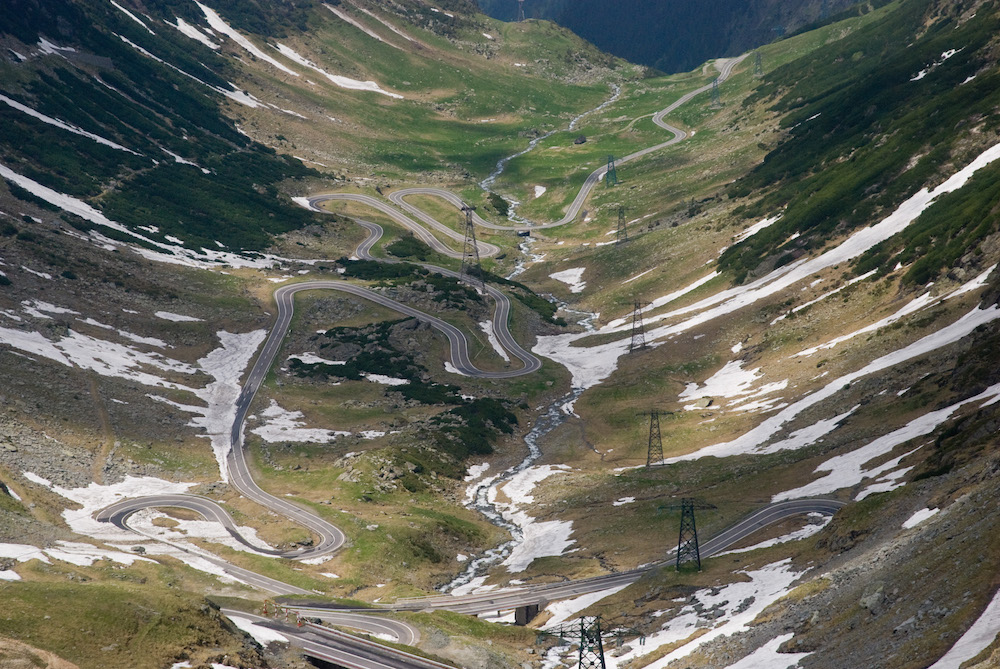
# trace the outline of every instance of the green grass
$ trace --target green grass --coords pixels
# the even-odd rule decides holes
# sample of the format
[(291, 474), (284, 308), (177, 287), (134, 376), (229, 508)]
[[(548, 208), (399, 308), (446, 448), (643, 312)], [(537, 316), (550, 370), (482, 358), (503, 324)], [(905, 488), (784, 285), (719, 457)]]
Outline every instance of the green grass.
[(26, 582), (0, 584), (0, 595), (5, 603), (0, 618), (0, 636), (9, 637), (52, 652), (84, 669), (113, 668), (159, 669), (183, 658), (203, 660), (211, 653), (226, 654), (253, 662), (259, 660), (255, 652), (244, 650), (242, 634), (232, 631), (217, 612), (202, 597), (174, 589), (125, 582), (117, 583)]

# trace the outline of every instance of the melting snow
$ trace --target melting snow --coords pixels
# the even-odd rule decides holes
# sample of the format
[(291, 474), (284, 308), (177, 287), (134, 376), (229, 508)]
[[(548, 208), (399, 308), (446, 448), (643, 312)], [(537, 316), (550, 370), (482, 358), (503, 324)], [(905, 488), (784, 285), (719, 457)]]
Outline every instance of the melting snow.
[(287, 356), (289, 360), (295, 359), (300, 361), (305, 364), (315, 364), (338, 365), (345, 365), (347, 361), (335, 361), (326, 359), (318, 356), (310, 352), (305, 353)]
[(547, 191), (546, 187), (537, 184), (534, 188), (534, 196), (536, 199), (540, 197)]
[(786, 633), (775, 638), (763, 645), (750, 655), (727, 667), (726, 669), (791, 669), (798, 666), (800, 660), (810, 655), (812, 653), (779, 653), (778, 648), (793, 637), (795, 633)]
[[(199, 536), (244, 551), (251, 550), (233, 539), (220, 525), (206, 521), (177, 521), (180, 525), (175, 529), (159, 527), (152, 524), (153, 518), (165, 516), (154, 509), (142, 510), (132, 516), (132, 522), (144, 535), (163, 536), (162, 541), (145, 541), (135, 533), (118, 527), (110, 523), (98, 522), (94, 517), (98, 511), (122, 499), (162, 494), (185, 494), (195, 483), (175, 483), (151, 477), (127, 477), (123, 481), (110, 485), (91, 484), (84, 488), (68, 489), (49, 485), (54, 492), (82, 506), (80, 509), (67, 509), (61, 514), (72, 531), (118, 548), (128, 548), (129, 552), (104, 551), (85, 544), (61, 545), (62, 555), (51, 555), (58, 560), (75, 554), (80, 556), (89, 555), (96, 559), (107, 558), (119, 561), (147, 559), (130, 552), (132, 547), (142, 544), (146, 556), (164, 555), (175, 558), (198, 570), (215, 575), (225, 582), (239, 582), (220, 566), (225, 562), (185, 540), (185, 536)], [(263, 545), (252, 528), (240, 527), (240, 532), (249, 539)]]
[[(16, 184), (42, 199), (98, 225), (116, 230), (165, 251), (161, 252), (138, 246), (129, 246), (101, 235), (95, 230), (90, 231), (89, 237), (67, 229), (66, 234), (83, 239), (88, 239), (109, 250), (125, 246), (144, 258), (155, 261), (201, 268), (217, 268), (223, 264), (235, 267), (267, 268), (286, 259), (264, 254), (250, 257), (202, 248), (199, 252), (153, 240), (128, 229), (124, 226), (105, 217), (101, 212), (79, 199), (57, 192), (15, 172), (0, 163), (0, 176)], [(306, 259), (297, 262), (314, 262)]]
[(87, 138), (106, 146), (119, 150), (128, 152), (134, 155), (141, 155), (134, 151), (105, 138), (90, 132), (84, 130), (76, 126), (48, 116), (33, 109), (4, 95), (0, 94), (0, 101), (17, 110), (45, 123)]
[(529, 467), (516, 474), (501, 487), (502, 492), (512, 501), (506, 503), (496, 502), (496, 487), (489, 490), (489, 501), (494, 503), (505, 519), (517, 525), (523, 533), (522, 542), (514, 546), (509, 556), (502, 563), (510, 573), (524, 571), (536, 557), (555, 556), (563, 554), (575, 541), (569, 538), (572, 532), (572, 521), (536, 521), (522, 509), (534, 502), (534, 498), (529, 494), (536, 484), (555, 474), (563, 473), (564, 465), (544, 465)]
[(745, 371), (742, 367), (742, 361), (736, 360), (727, 363), (700, 387), (695, 383), (688, 384), (678, 397), (681, 401), (715, 397), (734, 398), (740, 397), (740, 401), (765, 395), (782, 390), (787, 387), (788, 380), (765, 384), (754, 391), (753, 384), (761, 377), (760, 368)]
[(781, 544), (806, 539), (816, 534), (821, 530), (832, 520), (832, 516), (826, 516), (822, 514), (815, 513), (811, 513), (812, 522), (808, 523), (805, 527), (775, 538), (763, 541), (748, 547), (744, 548), (729, 550), (717, 555), (724, 555), (748, 552)]
[(549, 277), (555, 279), (568, 285), (571, 293), (581, 293), (585, 288), (587, 283), (581, 279), (586, 268), (580, 267), (560, 271), (549, 275)]
[[(647, 665), (647, 669), (663, 669), (675, 660), (686, 657), (704, 645), (718, 638), (742, 631), (769, 605), (790, 591), (791, 585), (803, 574), (792, 570), (789, 559), (751, 571), (740, 571), (750, 580), (697, 591), (692, 598), (701, 604), (705, 613), (715, 616), (717, 611), (722, 612), (721, 623), (702, 617), (692, 604), (685, 606), (657, 632), (647, 637), (645, 645), (631, 650), (617, 657), (608, 657), (607, 669), (618, 669), (644, 654), (664, 645), (681, 644), (663, 657)], [(709, 630), (693, 639), (695, 634), (705, 629)]]
[(382, 37), (359, 22), (338, 8), (329, 4), (324, 3), (324, 7), (325, 7), (339, 18), (365, 33), (366, 34), (376, 40), (385, 43)]
[(902, 529), (910, 529), (918, 525), (937, 514), (941, 509), (934, 508), (936, 509), (925, 508), (914, 513), (914, 514), (902, 524)]
[(627, 284), (640, 278), (654, 270), (650, 269), (643, 272), (628, 279), (623, 282), (623, 284)]
[(506, 362), (510, 362), (509, 356), (505, 350), (501, 345), (495, 333), (493, 326), (493, 322), (490, 319), (479, 323), (480, 326), (486, 334), (491, 345), (500, 357)]
[(227, 458), (232, 446), (229, 433), (235, 419), (236, 401), (242, 389), (240, 381), (246, 367), (267, 334), (263, 329), (242, 334), (234, 334), (223, 331), (216, 333), (222, 345), (198, 361), (198, 366), (215, 380), (203, 389), (189, 389), (206, 403), (205, 407), (184, 405), (162, 398), (155, 398), (180, 409), (197, 415), (189, 422), (190, 426), (203, 429), (210, 440), (220, 468), (220, 472), (223, 482), (228, 480)]
[(379, 383), (384, 385), (395, 386), (410, 384), (409, 380), (378, 374), (370, 373), (366, 373), (361, 375), (363, 376), (372, 382)]
[(626, 583), (597, 592), (585, 594), (571, 599), (558, 601), (548, 605), (545, 610), (552, 614), (552, 618), (543, 625), (543, 629), (551, 629), (561, 624), (589, 606), (626, 588), (630, 584)]
[(165, 311), (156, 311), (153, 316), (161, 319), (176, 322), (200, 322), (204, 319), (183, 315), (181, 315)]
[(195, 4), (203, 11), (210, 26), (214, 30), (227, 36), (252, 55), (272, 65), (285, 73), (298, 77), (300, 75), (267, 54), (257, 47), (249, 40), (227, 24), (216, 12), (195, 0)]
[(145, 29), (151, 36), (156, 34), (140, 19), (137, 16), (114, 0), (110, 0), (112, 5), (125, 14), (131, 19)]
[(213, 50), (218, 50), (220, 45), (212, 41), (207, 34), (204, 33), (195, 26), (178, 17), (175, 24), (167, 24), (173, 26), (186, 36), (199, 42)]
[(300, 411), (288, 411), (282, 408), (272, 399), (269, 407), (260, 413), (267, 421), (262, 425), (251, 430), (251, 432), (261, 437), (269, 443), (273, 443), (286, 441), (297, 442), (326, 443), (333, 442), (337, 437), (351, 436), (351, 432), (306, 428), (304, 424), (304, 414)]
[(43, 54), (56, 55), (64, 55), (60, 52), (76, 52), (76, 49), (71, 47), (62, 47), (54, 44), (41, 36), (37, 45)]
[(774, 416), (768, 418), (759, 425), (736, 439), (704, 448), (694, 453), (667, 460), (667, 462), (694, 459), (710, 455), (721, 457), (745, 453), (764, 452), (774, 452), (774, 446), (761, 452), (760, 447), (779, 432), (785, 424), (807, 409), (832, 396), (848, 385), (859, 379), (936, 350), (963, 338), (978, 326), (1000, 318), (1000, 309), (995, 305), (985, 309), (976, 308), (951, 324), (904, 347), (872, 361), (863, 368), (830, 381), (825, 387), (800, 399)]
[[(996, 401), (1000, 396), (1000, 384), (996, 384), (976, 395), (943, 408), (929, 412), (914, 419), (902, 427), (879, 438), (862, 447), (848, 453), (834, 457), (816, 467), (816, 472), (829, 472), (824, 476), (806, 485), (774, 496), (773, 501), (824, 494), (861, 483), (865, 478), (876, 478), (895, 468), (904, 455), (866, 471), (864, 465), (891, 452), (896, 446), (929, 434), (967, 403)], [(880, 492), (890, 488), (882, 488), (871, 492)], [(859, 497), (867, 496), (862, 492)]]
[[(381, 23), (393, 32), (407, 40), (415, 44), (419, 44), (417, 41), (402, 31), (392, 24), (362, 6), (356, 6), (356, 8), (370, 16)], [(397, 46), (390, 43), (386, 42), (392, 46)]]
[(976, 621), (943, 657), (927, 669), (958, 669), (967, 661), (977, 656), (994, 642), (1000, 630), (1000, 591), (998, 591), (991, 602)]
[(286, 637), (274, 630), (255, 623), (251, 620), (234, 614), (225, 614), (234, 623), (236, 627), (250, 635), (257, 643), (264, 647), (274, 642), (287, 643), (288, 639)]
[(330, 74), (311, 61), (302, 56), (283, 43), (279, 43), (276, 47), (282, 54), (297, 63), (324, 75), (329, 80), (337, 86), (347, 89), (367, 91), (379, 93), (393, 98), (402, 99), (401, 95), (384, 90), (375, 81), (361, 81), (338, 75)]
[[(647, 319), (647, 325), (652, 322), (687, 314), (696, 314), (676, 324), (646, 330), (647, 342), (684, 332), (698, 325), (736, 311), (773, 295), (801, 281), (809, 279), (827, 268), (850, 261), (880, 242), (903, 230), (940, 196), (962, 188), (975, 172), (1000, 158), (1000, 143), (984, 151), (971, 162), (934, 189), (922, 189), (905, 201), (891, 214), (875, 225), (856, 231), (840, 244), (816, 257), (803, 259), (780, 268), (761, 278), (746, 285), (729, 288), (688, 306)], [(565, 365), (573, 374), (573, 387), (588, 388), (607, 378), (617, 367), (618, 358), (628, 350), (628, 340), (619, 340), (593, 347), (574, 347), (573, 342), (588, 337), (589, 332), (541, 337), (532, 351)], [(602, 334), (628, 331), (628, 318), (620, 318), (597, 331)], [(704, 283), (714, 277), (714, 273), (700, 281)], [(691, 285), (679, 293), (687, 292), (697, 286)], [(669, 298), (676, 299), (675, 293), (655, 302)]]
[(780, 219), (780, 214), (762, 220), (757, 223), (750, 226), (734, 237), (733, 243), (735, 244), (743, 241), (754, 235), (758, 232), (770, 226)]

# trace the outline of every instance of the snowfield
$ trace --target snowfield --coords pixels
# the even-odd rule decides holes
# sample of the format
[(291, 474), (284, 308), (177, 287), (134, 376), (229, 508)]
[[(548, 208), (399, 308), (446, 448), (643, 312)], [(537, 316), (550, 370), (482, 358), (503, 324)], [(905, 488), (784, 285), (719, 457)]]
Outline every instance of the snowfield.
[(586, 287), (586, 282), (582, 280), (583, 273), (585, 272), (585, 268), (580, 267), (564, 270), (550, 274), (549, 277), (568, 285), (571, 293), (581, 293)]
[(531, 491), (540, 482), (554, 475), (562, 473), (569, 468), (564, 465), (541, 465), (529, 467), (516, 474), (498, 489), (512, 501), (504, 503), (497, 501), (497, 487), (491, 488), (489, 492), (489, 501), (495, 505), (505, 519), (517, 525), (523, 534), (521, 542), (515, 545), (510, 554), (502, 563), (510, 573), (523, 572), (535, 558), (540, 557), (562, 555), (575, 541), (569, 538), (572, 533), (572, 521), (537, 521), (525, 511), (534, 501)]

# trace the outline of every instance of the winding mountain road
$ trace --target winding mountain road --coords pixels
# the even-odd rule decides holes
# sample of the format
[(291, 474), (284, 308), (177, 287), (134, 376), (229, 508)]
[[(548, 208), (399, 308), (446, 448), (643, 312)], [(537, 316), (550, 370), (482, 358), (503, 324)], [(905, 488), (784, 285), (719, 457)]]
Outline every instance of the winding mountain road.
[[(309, 197), (310, 204), (316, 209), (321, 202), (335, 200), (359, 202), (378, 210), (410, 229), (433, 248), (452, 257), (461, 257), (461, 253), (452, 251), (426, 230), (414, 222), (407, 214), (414, 216), (452, 239), (462, 241), (464, 237), (435, 219), (427, 213), (406, 201), (409, 196), (420, 195), (437, 197), (460, 210), (465, 205), (464, 201), (454, 193), (443, 189), (428, 187), (416, 187), (394, 191), (388, 195), (388, 200), (400, 209), (395, 209), (383, 201), (368, 195), (337, 193)], [(475, 224), (487, 229), (502, 231), (548, 229), (565, 225), (577, 219), (591, 193), (604, 177), (608, 169), (605, 165), (590, 173), (560, 220), (547, 223), (534, 223), (511, 226), (493, 223), (472, 212), (472, 218)], [(688, 137), (687, 132), (664, 121), (664, 117), (695, 97), (710, 90), (714, 84), (707, 84), (687, 93), (667, 107), (653, 115), (653, 123), (673, 134), (671, 139), (629, 154), (616, 160), (617, 165), (628, 163), (676, 144)], [(747, 56), (743, 56), (717, 61), (720, 74), (717, 79), (720, 83), (729, 78), (734, 70)], [(480, 256), (495, 255), (496, 246), (480, 244)], [(484, 251), (484, 246), (492, 246), (488, 253)]]
[[(230, 437), (232, 446), (227, 461), (229, 483), (244, 496), (310, 530), (317, 538), (314, 544), (287, 552), (257, 545), (240, 535), (239, 528), (222, 505), (195, 495), (164, 495), (124, 500), (101, 510), (96, 519), (133, 531), (128, 518), (144, 508), (177, 507), (195, 511), (207, 519), (220, 523), (235, 540), (261, 554), (300, 560), (328, 556), (345, 544), (345, 536), (337, 527), (304, 508), (263, 491), (252, 479), (243, 439), (243, 426), (252, 401), (271, 367), (291, 324), (296, 293), (309, 290), (333, 290), (359, 297), (425, 322), (443, 333), (449, 341), (451, 362), (459, 373), (480, 378), (509, 378), (532, 373), (541, 367), (541, 361), (518, 344), (509, 331), (510, 302), (506, 295), (489, 285), (484, 290), (494, 300), (493, 329), (503, 348), (521, 364), (503, 371), (478, 370), (469, 358), (467, 338), (459, 329), (441, 319), (392, 300), (375, 291), (341, 280), (320, 280), (285, 285), (276, 290), (277, 319), (247, 377), (237, 401)], [(447, 666), (310, 623), (294, 628), (276, 624), (273, 620), (238, 611), (223, 611), (268, 626), (276, 627), (307, 654), (351, 669), (439, 669)], [(667, 563), (661, 562), (634, 570), (577, 581), (524, 587), (478, 595), (434, 597), (405, 600), (382, 607), (391, 611), (445, 609), (472, 614), (509, 609), (526, 604), (547, 602), (628, 584)], [(435, 188), (413, 188), (394, 192), (389, 197), (391, 204), (370, 196), (358, 194), (324, 194), (304, 199), (308, 206), (321, 212), (320, 203), (331, 200), (352, 201), (382, 212), (442, 254), (453, 258), (462, 256), (429, 231), (427, 226), (460, 245), (464, 237), (405, 200), (410, 195), (430, 195), (460, 208), (465, 204), (454, 194)], [(768, 525), (802, 513), (834, 514), (843, 504), (832, 500), (795, 500), (769, 505), (702, 544), (702, 557), (713, 556)], [(420, 634), (409, 624), (353, 611), (305, 606), (294, 609), (301, 615), (373, 634), (389, 636), (404, 644), (415, 644)], [(711, 83), (689, 93), (652, 117), (655, 124), (673, 134), (671, 139), (618, 159), (620, 165), (682, 141), (688, 134), (664, 121), (664, 116), (697, 95), (711, 89)], [(309, 594), (306, 590), (242, 569), (217, 558), (208, 558), (231, 574), (252, 585), (279, 594)], [(530, 229), (557, 227), (574, 221), (607, 168), (600, 168), (590, 174), (560, 221), (528, 225)], [(382, 234), (382, 228), (372, 222), (354, 219), (370, 233), (355, 251), (359, 258), (372, 260), (371, 249)], [(721, 62), (719, 80), (727, 79), (742, 57)], [(473, 212), (474, 223), (493, 230), (513, 230), (519, 228), (488, 223)], [(500, 252), (494, 244), (479, 243), (480, 256), (490, 256)], [(423, 264), (429, 270), (461, 279), (459, 272)]]

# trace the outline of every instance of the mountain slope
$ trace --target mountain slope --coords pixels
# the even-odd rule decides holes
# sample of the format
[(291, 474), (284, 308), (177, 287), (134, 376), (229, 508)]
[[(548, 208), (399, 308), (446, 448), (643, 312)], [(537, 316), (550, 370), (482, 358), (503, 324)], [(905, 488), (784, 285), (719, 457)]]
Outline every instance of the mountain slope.
[[(761, 47), (761, 74), (750, 56), (666, 78), (609, 58), (543, 21), (503, 26), (470, 11), (468, 3), (286, 3), (243, 12), (234, 3), (24, 4), (15, 28), (5, 34), (1, 110), (9, 124), (0, 162), (0, 375), (8, 379), (0, 424), (0, 576), (28, 613), (0, 624), (0, 631), (86, 667), (125, 656), (93, 631), (102, 610), (80, 608), (87, 625), (44, 617), (46, 585), (68, 600), (99, 590), (116, 603), (134, 588), (158, 615), (192, 614), (190, 638), (168, 628), (161, 644), (140, 623), (122, 627), (123, 643), (141, 644), (147, 663), (234, 661), (241, 640), (201, 597), (250, 611), (267, 595), (198, 559), (213, 556), (322, 597), (379, 604), (444, 588), (456, 593), (548, 584), (653, 565), (634, 584), (551, 604), (533, 626), (600, 613), (627, 641), (606, 658), (609, 667), (929, 666), (947, 654), (989, 667), (995, 655), (997, 445), (1000, 382), (991, 353), (1000, 334), (996, 176), (1000, 157), (996, 98), (998, 3), (904, 0)], [(502, 323), (545, 361), (536, 373), (504, 379), (457, 375), (448, 342), (427, 325), (354, 295), (307, 291), (250, 410), (245, 437), (250, 471), (263, 488), (342, 528), (350, 543), (317, 562), (276, 559), (252, 546), (291, 550), (316, 541), (305, 529), (243, 497), (227, 479), (229, 432), (243, 377), (274, 318), (274, 286), (312, 278), (367, 288), (459, 327), (478, 369), (509, 372)], [(399, 617), (421, 629), (421, 649), (468, 667), (556, 666), (560, 645), (530, 631), (424, 611)], [(454, 278), (393, 258), (460, 266), (455, 247), (430, 250), (391, 212), (404, 206), (461, 231), (466, 217), (438, 192), (411, 186), (444, 186), (495, 226), (519, 227), (529, 236), (481, 227), (498, 249), (482, 277), (511, 296), (511, 315), (492, 320), (491, 302)], [(694, 499), (703, 540), (774, 501), (829, 497), (845, 505), (831, 520), (802, 514), (748, 536), (732, 551), (678, 572), (670, 561), (680, 499)], [(190, 491), (224, 505), (250, 545), (180, 509), (146, 510), (131, 519), (147, 536), (96, 523), (92, 515), (111, 500)], [(553, 228), (588, 176), (600, 172), (617, 157), (617, 182), (599, 182), (574, 220)], [(664, 459), (649, 468), (650, 410), (658, 411)], [(300, 206), (306, 195), (333, 194), (336, 217)], [(351, 216), (386, 224), (367, 260), (364, 230)], [(283, 666), (292, 661), (273, 649), (238, 662)], [(958, 641), (977, 624), (984, 644)], [(621, 158), (656, 144), (661, 149), (625, 162)], [(485, 183), (497, 159), (518, 153)]]
[[(773, 0), (719, 0), (695, 3), (639, 0), (611, 3), (586, 0), (570, 2), (566, 0), (528, 0), (523, 4), (527, 18), (548, 19), (566, 27), (603, 49), (620, 57), (670, 73), (687, 71), (714, 57), (734, 56), (812, 24), (825, 21), (855, 4), (855, 0), (790, 3)], [(486, 14), (508, 21), (516, 20), (516, 0), (478, 0)], [(862, 3), (864, 12), (883, 3)]]

